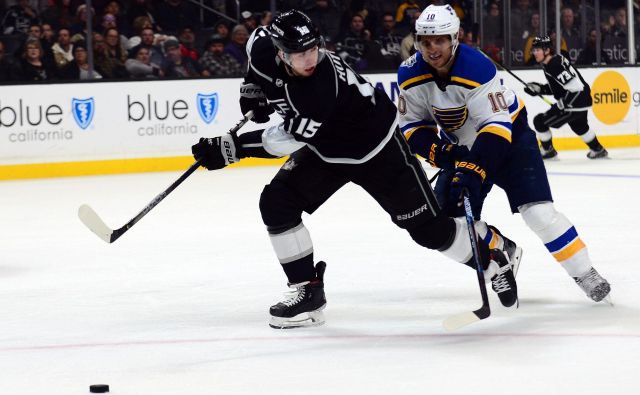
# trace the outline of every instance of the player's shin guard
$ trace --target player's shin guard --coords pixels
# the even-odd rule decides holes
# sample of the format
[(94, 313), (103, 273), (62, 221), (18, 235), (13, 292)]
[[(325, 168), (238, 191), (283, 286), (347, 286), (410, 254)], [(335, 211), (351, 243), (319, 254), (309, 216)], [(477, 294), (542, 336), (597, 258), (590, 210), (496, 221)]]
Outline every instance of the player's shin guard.
[(275, 228), (269, 228), (269, 237), (275, 252), (286, 275), (289, 283), (295, 284), (310, 280), (314, 277), (313, 256), (313, 245), (308, 231), (302, 222), (294, 226)]
[[(556, 211), (551, 202), (542, 202), (522, 206), (518, 208), (525, 222), (538, 236), (543, 242), (548, 250), (573, 279), (574, 278), (589, 297), (596, 301), (598, 297), (591, 294), (589, 287), (583, 287), (578, 279), (585, 278), (593, 269), (586, 245), (580, 238), (575, 228), (565, 215)], [(610, 288), (607, 284), (605, 296), (608, 294)]]

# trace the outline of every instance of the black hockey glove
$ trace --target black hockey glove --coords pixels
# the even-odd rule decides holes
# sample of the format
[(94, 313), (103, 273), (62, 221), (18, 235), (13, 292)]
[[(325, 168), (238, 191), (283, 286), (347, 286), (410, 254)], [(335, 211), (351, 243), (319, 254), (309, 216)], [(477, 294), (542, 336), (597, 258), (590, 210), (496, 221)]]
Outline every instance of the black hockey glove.
[(240, 89), (240, 101), (241, 112), (245, 114), (250, 111), (253, 111), (253, 116), (252, 120), (257, 123), (265, 123), (269, 121), (269, 115), (274, 112), (268, 103), (266, 98), (262, 90), (259, 85), (251, 83), (242, 83)]
[[(469, 193), (469, 199), (472, 207), (476, 207), (477, 203), (481, 201), (482, 185), (486, 177), (486, 172), (479, 166), (470, 162), (463, 161), (458, 164), (450, 186), (448, 200), (446, 204), (447, 215), (451, 217), (460, 217), (465, 215), (462, 192), (465, 187)], [(478, 214), (474, 212), (474, 217)]]
[(532, 96), (546, 95), (551, 94), (550, 88), (547, 84), (543, 84), (536, 82), (528, 82), (524, 88), (524, 92)]
[(460, 146), (452, 144), (439, 143), (432, 143), (428, 155), (427, 161), (431, 166), (443, 169), (452, 170), (455, 168), (457, 162), (465, 158), (469, 153), (469, 149), (465, 146)]
[(200, 138), (199, 142), (191, 147), (195, 159), (201, 161), (201, 165), (209, 170), (215, 170), (223, 168), (230, 164), (235, 163), (239, 161), (233, 136), (230, 134), (211, 138)]

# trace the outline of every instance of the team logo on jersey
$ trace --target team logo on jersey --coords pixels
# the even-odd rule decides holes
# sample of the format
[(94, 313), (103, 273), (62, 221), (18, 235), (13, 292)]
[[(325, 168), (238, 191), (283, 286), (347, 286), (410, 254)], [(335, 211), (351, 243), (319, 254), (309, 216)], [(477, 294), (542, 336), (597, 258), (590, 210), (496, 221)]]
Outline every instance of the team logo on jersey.
[(414, 54), (405, 60), (401, 63), (401, 67), (411, 67), (416, 63), (417, 59), (417, 53), (414, 53)]
[(197, 93), (197, 105), (198, 111), (201, 117), (207, 124), (211, 123), (214, 119), (217, 113), (218, 109), (218, 93), (208, 94), (203, 94)]
[(71, 104), (73, 116), (76, 122), (81, 129), (85, 129), (91, 124), (95, 110), (95, 106), (94, 99), (95, 98), (91, 97), (87, 99), (80, 99), (72, 98), (72, 102)]
[(283, 86), (283, 82), (282, 80), (278, 78), (277, 80), (276, 78), (275, 84), (277, 87), (281, 87)]
[(433, 113), (438, 123), (444, 130), (448, 132), (452, 132), (462, 127), (466, 121), (468, 115), (468, 111), (465, 105), (460, 107), (448, 108), (441, 109), (434, 106), (432, 108)]

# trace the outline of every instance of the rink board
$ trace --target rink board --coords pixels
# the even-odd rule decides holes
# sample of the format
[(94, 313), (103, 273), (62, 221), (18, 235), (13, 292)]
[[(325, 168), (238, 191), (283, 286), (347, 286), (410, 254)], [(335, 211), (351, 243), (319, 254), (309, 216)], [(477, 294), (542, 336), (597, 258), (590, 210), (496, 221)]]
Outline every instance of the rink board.
[[(190, 147), (201, 137), (225, 134), (241, 117), (238, 102), (239, 79), (200, 79), (194, 80), (90, 83), (0, 86), (0, 179), (12, 179), (175, 170), (185, 169), (191, 164)], [(588, 122), (606, 147), (640, 146), (639, 112), (640, 92), (630, 88), (640, 86), (640, 74), (637, 68), (585, 69), (581, 72), (591, 86), (595, 103)], [(549, 108), (544, 101), (524, 94), (520, 83), (507, 74), (502, 72), (505, 83), (514, 89), (526, 102), (530, 123), (534, 115)], [(399, 92), (395, 74), (371, 74), (366, 76), (378, 88), (383, 89), (396, 103)], [(584, 149), (585, 145), (566, 126), (554, 132), (557, 149)], [(519, 76), (526, 81), (544, 81), (542, 70), (518, 71)], [(275, 161), (248, 159), (238, 165), (256, 165), (271, 164)], [(244, 130), (254, 130), (265, 125), (248, 124)], [(270, 124), (279, 123), (280, 117), (274, 115)]]

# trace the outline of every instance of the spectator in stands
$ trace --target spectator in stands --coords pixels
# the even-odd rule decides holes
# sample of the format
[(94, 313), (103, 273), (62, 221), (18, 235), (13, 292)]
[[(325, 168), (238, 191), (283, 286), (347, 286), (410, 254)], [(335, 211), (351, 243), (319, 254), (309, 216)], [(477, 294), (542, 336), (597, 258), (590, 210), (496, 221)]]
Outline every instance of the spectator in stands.
[(132, 0), (130, 4), (126, 14), (130, 25), (135, 27), (135, 20), (139, 17), (144, 17), (148, 18), (151, 22), (154, 29), (156, 26), (155, 18), (153, 14), (152, 0)]
[(339, 40), (338, 47), (338, 55), (353, 68), (356, 70), (362, 70), (366, 68), (364, 56), (368, 42), (371, 41), (371, 34), (364, 26), (364, 19), (360, 14), (356, 14), (351, 17), (351, 21), (349, 29)]
[(114, 28), (118, 30), (120, 37), (120, 42), (123, 48), (127, 50), (131, 48), (128, 37), (121, 33), (121, 31), (118, 25), (118, 21), (115, 15), (110, 13), (107, 13), (102, 16), (101, 21), (102, 31), (106, 33), (106, 30), (110, 28)]
[(532, 48), (533, 41), (537, 36), (541, 36), (540, 31), (540, 15), (538, 11), (531, 13), (531, 18), (528, 30), (527, 31), (528, 35), (527, 35), (523, 50), (524, 64), (529, 65), (535, 65), (537, 64), (531, 52)]
[(153, 63), (151, 59), (151, 54), (148, 48), (142, 46), (138, 46), (133, 49), (134, 58), (127, 59), (125, 66), (129, 74), (133, 78), (143, 78), (154, 79), (163, 77), (164, 73), (159, 64)]
[(139, 16), (134, 19), (132, 27), (135, 35), (128, 38), (130, 50), (134, 47), (140, 44), (141, 40), (141, 34), (142, 30), (150, 28), (153, 29), (153, 25), (150, 18), (147, 16)]
[(144, 28), (141, 33), (141, 40), (140, 44), (132, 48), (129, 52), (129, 58), (135, 58), (139, 48), (145, 48), (148, 50), (150, 58), (150, 63), (158, 65), (161, 65), (164, 59), (164, 54), (160, 45), (155, 42), (156, 39), (154, 31), (152, 28)]
[(395, 18), (398, 30), (402, 33), (406, 35), (412, 33), (414, 24), (416, 19), (415, 14), (420, 13), (422, 9), (416, 0), (402, 0), (397, 9)]
[(75, 20), (75, 11), (79, 1), (65, 0), (54, 0), (52, 4), (47, 7), (41, 14), (42, 20), (58, 28), (64, 27), (68, 28), (71, 27)]
[(0, 82), (18, 81), (21, 77), (21, 73), (20, 66), (16, 60), (11, 54), (6, 52), (6, 47), (3, 41), (0, 41)]
[(46, 42), (51, 46), (55, 43), (55, 33), (50, 23), (44, 23), (41, 25), (42, 29), (42, 40)]
[(305, 12), (319, 30), (321, 35), (325, 37), (329, 37), (330, 41), (334, 41), (337, 40), (340, 32), (340, 11), (328, 0), (315, 0), (315, 4), (310, 9)]
[(273, 18), (273, 14), (269, 11), (264, 11), (261, 16), (260, 21), (260, 26), (269, 26)]
[(123, 63), (127, 60), (126, 52), (120, 43), (120, 39), (118, 30), (114, 28), (109, 28), (104, 32), (104, 37), (94, 38), (94, 62), (102, 71), (103, 78), (126, 78), (129, 76)]
[(2, 23), (2, 30), (5, 35), (20, 33), (27, 34), (29, 27), (33, 24), (39, 24), (38, 12), (30, 6), (28, 0), (19, 0), (17, 4), (9, 8), (5, 14)]
[(72, 42), (81, 41), (86, 41), (87, 33), (87, 21), (89, 17), (92, 17), (92, 23), (95, 18), (95, 11), (93, 7), (91, 8), (90, 13), (87, 9), (86, 5), (83, 4), (77, 7), (76, 14), (76, 21), (71, 27), (71, 33), (73, 34), (71, 40)]
[(415, 21), (420, 17), (421, 12), (417, 12), (413, 14), (411, 24), (411, 30), (403, 39), (401, 43), (400, 53), (403, 61), (408, 58), (416, 52), (414, 45), (415, 29)]
[(608, 33), (604, 35), (603, 48), (607, 53), (610, 60), (611, 64), (623, 64), (629, 61), (629, 55), (627, 45), (628, 44), (627, 39), (628, 30), (627, 23), (627, 15), (625, 7), (619, 7), (615, 12), (613, 16), (614, 22)]
[(230, 41), (230, 34), (229, 27), (226, 21), (222, 20), (220, 20), (215, 24), (214, 29), (214, 34), (216, 34), (220, 36), (223, 40), (225, 45), (227, 45)]
[(380, 31), (377, 40), (381, 45), (383, 57), (384, 55), (393, 66), (392, 69), (397, 69), (402, 59), (400, 55), (400, 48), (403, 37), (396, 31), (394, 15), (390, 12), (385, 12), (382, 16)]
[(178, 39), (181, 45), (180, 46), (181, 53), (183, 56), (187, 56), (191, 58), (195, 61), (197, 61), (200, 55), (195, 46), (195, 42), (196, 40), (194, 30), (190, 27), (185, 27), (180, 30), (178, 35)]
[(164, 32), (176, 32), (181, 28), (188, 26), (192, 26), (198, 23), (199, 19), (197, 10), (193, 4), (185, 0), (165, 0), (158, 4), (155, 13), (157, 23)]
[(246, 28), (242, 25), (237, 25), (232, 29), (230, 42), (225, 47), (224, 52), (227, 53), (233, 57), (244, 67), (247, 62), (246, 45), (249, 36)]
[(55, 66), (48, 62), (44, 61), (42, 48), (39, 40), (30, 37), (25, 44), (21, 62), (21, 75), (20, 80), (25, 81), (45, 81), (57, 78)]
[(172, 78), (183, 78), (205, 76), (209, 76), (209, 72), (205, 70), (195, 61), (189, 57), (183, 56), (180, 51), (180, 45), (178, 41), (173, 39), (170, 39), (164, 42), (165, 58), (162, 68), (165, 76)]
[(86, 44), (81, 41), (77, 41), (73, 47), (73, 60), (62, 68), (60, 71), (61, 78), (68, 80), (80, 80), (101, 79), (102, 75), (98, 67), (94, 65), (94, 69), (90, 78), (89, 72), (88, 55)]
[(243, 74), (243, 69), (241, 65), (237, 60), (227, 53), (224, 52), (224, 40), (218, 35), (214, 35), (205, 43), (205, 51), (199, 61), (199, 62), (203, 69), (208, 71), (211, 76), (218, 77), (241, 77)]
[(73, 51), (74, 45), (70, 42), (71, 37), (70, 32), (67, 28), (61, 28), (58, 32), (58, 38), (56, 43), (52, 47), (52, 51), (54, 59), (56, 66), (60, 69), (64, 67), (74, 59), (73, 55)]
[(515, 65), (520, 65), (524, 64), (523, 59), (524, 51), (523, 49), (526, 43), (526, 40), (533, 35), (531, 29), (532, 29), (531, 22), (534, 11), (531, 6), (530, 0), (516, 0), (516, 7), (513, 7), (511, 11), (511, 47), (514, 54), (513, 60)]
[(583, 46), (583, 40), (578, 29), (574, 26), (575, 17), (574, 10), (570, 7), (564, 7), (561, 12), (561, 23), (562, 27), (561, 32), (562, 38), (566, 41), (571, 62), (575, 62)]
[[(595, 28), (593, 28), (588, 32), (587, 38), (586, 47), (581, 51), (576, 63), (576, 64), (581, 65), (598, 65), (596, 53), (597, 32)], [(601, 47), (601, 58), (600, 60), (601, 64), (609, 64), (610, 60), (607, 53)]]
[(257, 22), (252, 12), (250, 11), (243, 11), (241, 14), (241, 22), (245, 27), (250, 35), (256, 28), (257, 26)]
[(127, 18), (123, 15), (122, 10), (121, 4), (116, 0), (112, 0), (107, 2), (103, 9), (103, 15), (110, 14), (115, 18), (115, 27), (117, 27), (120, 33), (123, 34), (125, 38), (131, 35), (131, 29)]
[(503, 32), (503, 19), (500, 7), (497, 2), (493, 1), (489, 5), (487, 14), (484, 19), (483, 27), (484, 31), (484, 37), (483, 38), (485, 47), (494, 46), (501, 47), (504, 45)]

